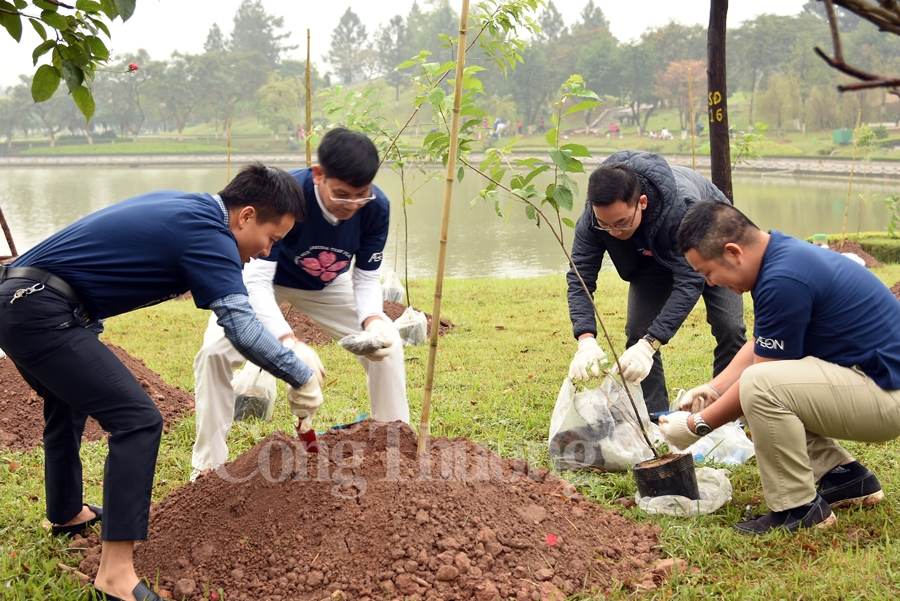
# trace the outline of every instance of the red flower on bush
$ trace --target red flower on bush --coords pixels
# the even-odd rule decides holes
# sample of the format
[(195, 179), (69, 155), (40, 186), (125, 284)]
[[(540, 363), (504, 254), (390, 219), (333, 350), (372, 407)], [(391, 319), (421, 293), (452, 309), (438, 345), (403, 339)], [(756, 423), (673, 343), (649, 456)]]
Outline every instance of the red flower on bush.
[(134, 64), (133, 62), (128, 65), (129, 72), (133, 72), (139, 70), (139, 66), (135, 63)]
[(336, 256), (333, 252), (323, 251), (318, 254), (317, 258), (308, 257), (300, 260), (300, 263), (304, 270), (311, 275), (318, 277), (325, 282), (333, 281), (339, 274), (349, 263), (349, 261), (336, 261)]

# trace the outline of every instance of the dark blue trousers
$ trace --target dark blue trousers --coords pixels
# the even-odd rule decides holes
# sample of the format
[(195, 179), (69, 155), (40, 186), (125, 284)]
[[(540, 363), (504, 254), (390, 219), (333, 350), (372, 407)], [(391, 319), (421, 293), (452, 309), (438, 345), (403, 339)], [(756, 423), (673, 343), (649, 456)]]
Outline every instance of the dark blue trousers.
[[(641, 265), (629, 282), (628, 306), (625, 330), (627, 338), (626, 347), (630, 347), (640, 341), (664, 307), (673, 290), (674, 280), (672, 271), (654, 260), (642, 257)], [(726, 368), (733, 358), (746, 342), (746, 326), (743, 320), (743, 306), (742, 297), (726, 288), (705, 284), (702, 294), (707, 312), (707, 319), (716, 342), (714, 353), (712, 376), (717, 375)], [(649, 375), (641, 384), (645, 402), (649, 412), (669, 411), (669, 397), (661, 355), (659, 351), (654, 354), (652, 367)]]
[(0, 346), (14, 362), (24, 379), (44, 400), (44, 439), (47, 518), (51, 523), (64, 524), (81, 512), (84, 501), (80, 449), (83, 430), (88, 416), (95, 418), (110, 435), (104, 472), (102, 540), (146, 540), (154, 474), (162, 429), (162, 418), (156, 406), (128, 369), (96, 335), (85, 327), (86, 323), (79, 313), (80, 306), (50, 287), (10, 302), (16, 290), (33, 286), (36, 282), (17, 278), (0, 282)]

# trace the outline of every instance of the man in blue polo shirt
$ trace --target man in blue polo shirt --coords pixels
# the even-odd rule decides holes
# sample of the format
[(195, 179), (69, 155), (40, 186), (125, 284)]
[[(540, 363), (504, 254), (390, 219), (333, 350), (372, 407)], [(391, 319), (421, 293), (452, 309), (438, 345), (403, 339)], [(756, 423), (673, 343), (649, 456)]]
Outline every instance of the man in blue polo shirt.
[[(286, 172), (257, 164), (246, 167), (217, 195), (164, 191), (135, 197), (89, 215), (42, 242), (7, 267), (0, 268), (0, 343), (27, 383), (44, 398), (44, 440), (47, 513), (54, 535), (72, 535), (102, 520), (102, 556), (93, 587), (108, 600), (153, 601), (161, 599), (137, 578), (132, 560), (134, 540), (146, 539), (156, 458), (162, 430), (162, 419), (156, 406), (130, 372), (97, 337), (106, 318), (171, 299), (190, 290), (197, 307), (212, 309), (231, 341), (243, 354), (291, 385), (289, 397), (309, 410), (321, 403), (321, 377), (277, 341), (254, 316), (242, 278), (241, 264), (266, 253), (304, 214), (303, 191)], [(103, 506), (83, 505), (80, 443), (87, 416), (94, 417), (110, 435), (104, 475)]]
[[(409, 421), (403, 350), (399, 335), (383, 311), (380, 270), (389, 224), (389, 200), (372, 182), (380, 165), (377, 149), (365, 135), (338, 127), (325, 134), (318, 148), (318, 164), (310, 168), (289, 171), (305, 191), (307, 219), (294, 227), (264, 260), (251, 261), (243, 271), (253, 308), (267, 330), (309, 363), (321, 364), (315, 351), (298, 340), (278, 307), (286, 301), (315, 321), (336, 340), (364, 330), (381, 338), (384, 347), (359, 358), (367, 374), (372, 418), (379, 421)], [(227, 438), (233, 421), (234, 395), (231, 386), (232, 371), (244, 358), (222, 334), (222, 329), (211, 319), (201, 348), (194, 361), (195, 380), (196, 436), (192, 460), (193, 478), (206, 469), (214, 469), (228, 459)]]
[(771, 513), (734, 525), (739, 532), (750, 534), (834, 525), (833, 507), (874, 505), (885, 497), (877, 477), (842, 448), (834, 438), (867, 442), (883, 442), (900, 436), (900, 304), (884, 284), (863, 267), (839, 255), (777, 232), (763, 233), (739, 211), (728, 205), (703, 201), (686, 213), (678, 234), (678, 246), (694, 269), (703, 274), (710, 285), (726, 286), (737, 293), (751, 292), (754, 302), (754, 336), (710, 384), (723, 394), (715, 401), (660, 417), (660, 427), (669, 442), (683, 450), (703, 435), (743, 414), (752, 433), (765, 499)]

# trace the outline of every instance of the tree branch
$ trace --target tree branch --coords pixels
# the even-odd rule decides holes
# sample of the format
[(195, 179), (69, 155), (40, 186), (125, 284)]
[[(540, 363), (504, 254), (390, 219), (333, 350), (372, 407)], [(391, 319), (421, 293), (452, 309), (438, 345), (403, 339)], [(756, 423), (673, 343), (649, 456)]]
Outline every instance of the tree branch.
[(843, 63), (844, 61), (842, 53), (840, 37), (833, 4), (833, 0), (824, 0), (827, 15), (829, 22), (835, 59)]

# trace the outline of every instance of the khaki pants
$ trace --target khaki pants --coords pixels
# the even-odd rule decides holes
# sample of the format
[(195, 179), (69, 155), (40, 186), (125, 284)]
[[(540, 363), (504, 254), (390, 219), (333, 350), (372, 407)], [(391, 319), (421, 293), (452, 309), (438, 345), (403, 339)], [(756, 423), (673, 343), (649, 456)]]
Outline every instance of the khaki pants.
[[(213, 470), (228, 459), (227, 438), (233, 421), (234, 393), (231, 386), (232, 370), (247, 361), (226, 338), (213, 312), (210, 319), (202, 347), (194, 359), (195, 388), (196, 437), (192, 458), (193, 476), (208, 468)], [(288, 302), (316, 322), (335, 339), (360, 332), (360, 324), (355, 306), (351, 278), (346, 273), (322, 290), (310, 291), (278, 286), (273, 286), (277, 303)], [(372, 361), (363, 357), (358, 357), (367, 375), (372, 419), (385, 422), (398, 420), (409, 423), (409, 410), (406, 393), (405, 366), (402, 340), (397, 333), (389, 355), (381, 361)], [(329, 402), (326, 391), (325, 402)]]
[(750, 366), (739, 378), (741, 406), (752, 434), (765, 498), (770, 510), (782, 511), (808, 503), (815, 498), (815, 482), (851, 455), (836, 442), (835, 438), (865, 442), (881, 442), (893, 439), (900, 435), (900, 390), (884, 390), (857, 369), (843, 367), (811, 357), (801, 359), (766, 362)]

